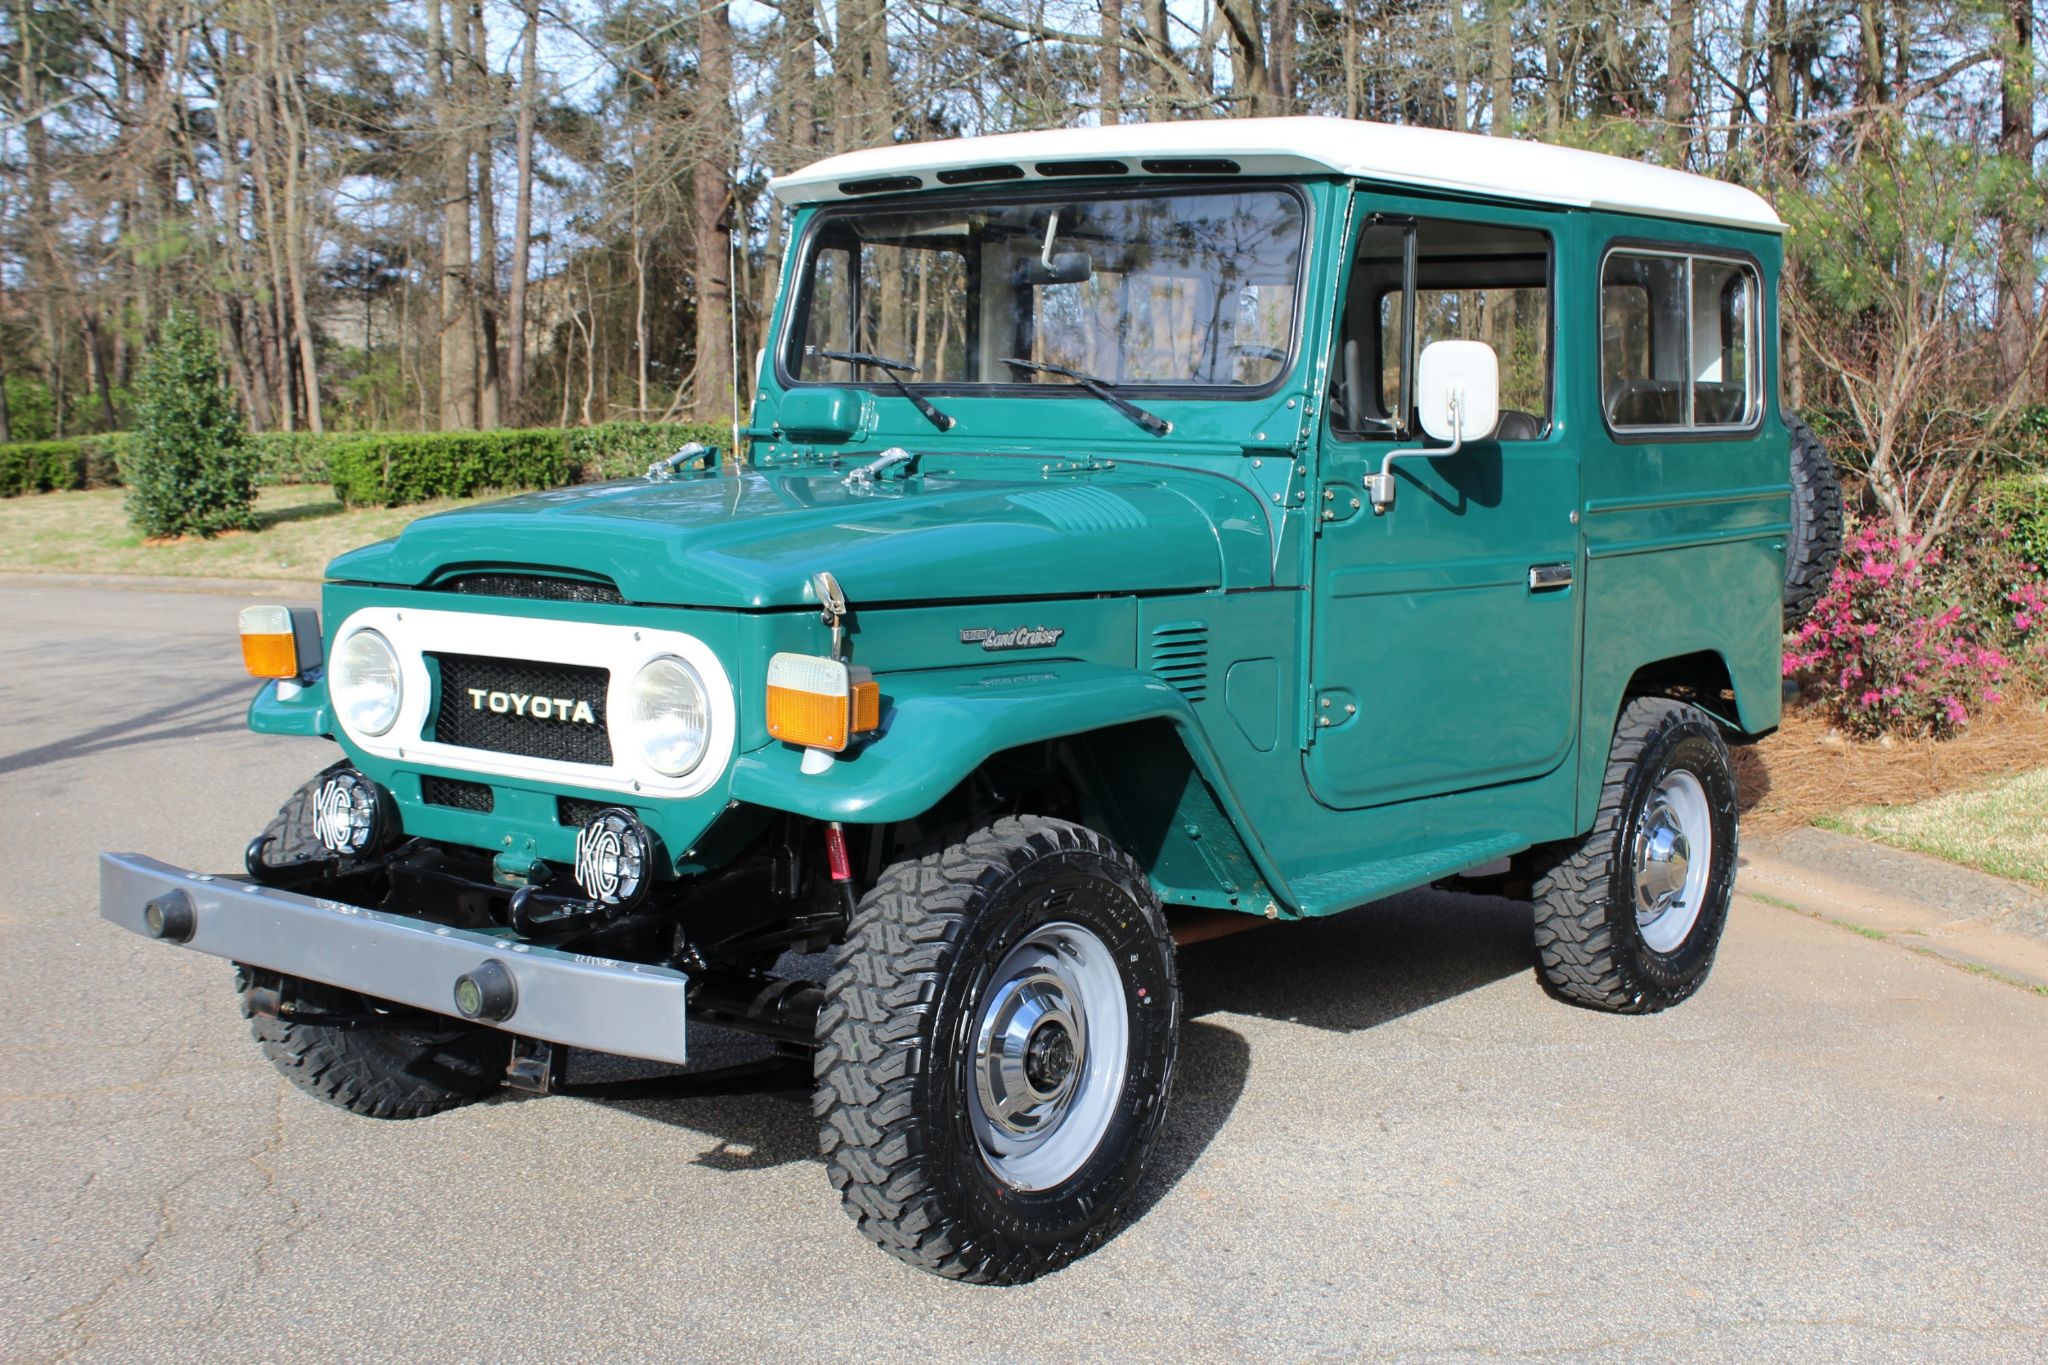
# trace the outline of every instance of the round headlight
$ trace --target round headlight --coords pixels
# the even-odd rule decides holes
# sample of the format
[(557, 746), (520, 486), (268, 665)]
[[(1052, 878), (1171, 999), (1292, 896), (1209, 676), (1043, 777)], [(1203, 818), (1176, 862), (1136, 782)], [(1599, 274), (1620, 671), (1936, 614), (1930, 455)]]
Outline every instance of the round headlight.
[(390, 730), (398, 715), (402, 698), (402, 684), (398, 659), (385, 638), (377, 631), (365, 629), (353, 633), (336, 649), (329, 672), (328, 685), (329, 695), (349, 729), (362, 735), (379, 736)]
[(628, 695), (627, 730), (643, 761), (654, 771), (670, 777), (680, 777), (692, 771), (703, 759), (709, 740), (710, 710), (704, 685), (694, 668), (675, 656), (662, 656), (647, 663), (632, 680)]

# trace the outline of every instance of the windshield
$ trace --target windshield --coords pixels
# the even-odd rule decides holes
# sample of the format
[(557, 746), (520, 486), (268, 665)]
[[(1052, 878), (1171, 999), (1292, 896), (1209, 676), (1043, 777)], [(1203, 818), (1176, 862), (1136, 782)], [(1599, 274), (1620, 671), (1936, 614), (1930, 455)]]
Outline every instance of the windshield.
[(906, 362), (917, 370), (904, 378), (921, 386), (1073, 387), (1073, 377), (1006, 364), (1012, 358), (1073, 370), (1115, 386), (1260, 389), (1280, 379), (1292, 351), (1305, 214), (1299, 197), (1280, 188), (1066, 197), (1013, 203), (832, 210), (820, 215), (797, 289), (783, 362), (787, 374), (799, 382), (867, 383), (859, 365), (821, 352), (861, 353)]

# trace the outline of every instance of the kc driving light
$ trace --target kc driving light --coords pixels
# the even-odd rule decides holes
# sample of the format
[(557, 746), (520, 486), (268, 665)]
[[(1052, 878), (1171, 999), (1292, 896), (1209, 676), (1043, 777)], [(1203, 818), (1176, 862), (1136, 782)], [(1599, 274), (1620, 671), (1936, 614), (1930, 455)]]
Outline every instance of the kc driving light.
[(402, 684), (398, 660), (388, 641), (377, 631), (366, 629), (351, 634), (336, 649), (328, 680), (330, 697), (350, 729), (365, 736), (381, 736), (391, 728), (398, 715), (402, 698)]
[(704, 756), (709, 740), (710, 710), (704, 685), (695, 669), (678, 657), (662, 655), (646, 664), (634, 678), (628, 690), (626, 732), (647, 766), (666, 777), (682, 777), (696, 768)]

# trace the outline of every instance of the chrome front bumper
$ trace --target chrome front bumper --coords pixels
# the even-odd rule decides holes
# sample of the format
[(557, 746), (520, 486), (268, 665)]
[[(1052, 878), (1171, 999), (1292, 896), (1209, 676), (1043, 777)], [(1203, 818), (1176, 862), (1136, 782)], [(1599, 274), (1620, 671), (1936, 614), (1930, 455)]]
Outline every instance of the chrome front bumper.
[[(368, 996), (454, 1017), (454, 982), (487, 961), (502, 963), (516, 984), (516, 1004), (509, 1016), (489, 1026), (551, 1043), (679, 1065), (686, 1061), (687, 976), (672, 969), (564, 952), (482, 932), (456, 929), (241, 880), (190, 872), (139, 854), (109, 854), (100, 859), (101, 916), (121, 928), (232, 961), (350, 989)], [(150, 900), (182, 891), (191, 907), (190, 935), (182, 941), (153, 933), (144, 916)]]

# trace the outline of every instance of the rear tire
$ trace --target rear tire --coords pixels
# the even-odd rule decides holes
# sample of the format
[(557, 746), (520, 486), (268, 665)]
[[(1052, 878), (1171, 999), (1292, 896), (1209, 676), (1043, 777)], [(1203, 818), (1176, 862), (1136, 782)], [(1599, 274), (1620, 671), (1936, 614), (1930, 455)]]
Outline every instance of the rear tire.
[(945, 1277), (985, 1283), (1021, 1284), (1098, 1247), (1120, 1226), (1163, 1120), (1178, 1040), (1179, 995), (1171, 935), (1144, 874), (1128, 856), (1088, 829), (1056, 819), (1003, 818), (942, 852), (895, 865), (863, 900), (834, 965), (818, 1020), (815, 1107), (828, 1174), (863, 1235), (904, 1262)]
[[(509, 1038), (502, 1032), (427, 1016), (316, 982), (267, 974), (291, 1009), (313, 1016), (353, 1017), (358, 1023), (329, 1025), (258, 1015), (251, 1009), (250, 992), (260, 975), (237, 965), (236, 982), (244, 1013), (265, 1057), (299, 1089), (327, 1103), (361, 1116), (393, 1120), (425, 1117), (483, 1098), (501, 1086), (509, 1054)], [(361, 1017), (392, 1013), (394, 1023), (360, 1022)]]
[(1615, 1013), (1650, 1013), (1678, 1004), (1698, 990), (1711, 968), (1731, 901), (1737, 850), (1736, 788), (1728, 749), (1714, 721), (1694, 706), (1661, 698), (1638, 698), (1626, 704), (1616, 729), (1593, 828), (1559, 856), (1534, 885), (1538, 973), (1548, 992), (1571, 1003)]
[(1820, 439), (1804, 421), (1788, 412), (1783, 419), (1791, 439), (1790, 468), (1791, 497), (1790, 532), (1787, 539), (1782, 623), (1787, 632), (1799, 626), (1828, 587), (1841, 549), (1844, 532), (1844, 501), (1834, 462)]

